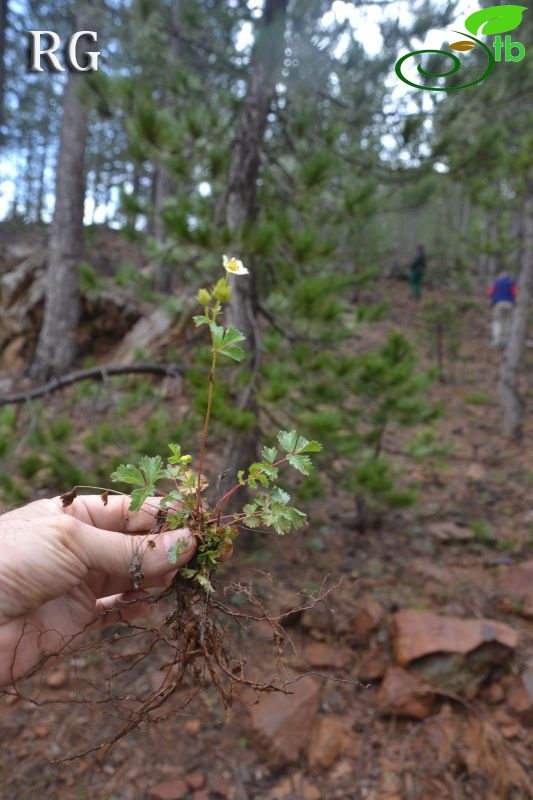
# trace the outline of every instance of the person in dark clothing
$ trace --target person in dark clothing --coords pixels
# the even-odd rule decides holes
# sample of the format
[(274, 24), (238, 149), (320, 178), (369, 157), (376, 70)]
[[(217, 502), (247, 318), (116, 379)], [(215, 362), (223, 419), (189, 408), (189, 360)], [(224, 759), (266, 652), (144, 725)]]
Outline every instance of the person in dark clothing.
[(424, 249), (422, 245), (418, 245), (415, 258), (411, 264), (409, 282), (413, 296), (418, 300), (420, 299), (423, 280), (426, 268), (426, 258)]
[(492, 323), (491, 327), (492, 337), (491, 346), (498, 348), (504, 347), (509, 337), (512, 323), (512, 319), (517, 295), (517, 287), (513, 278), (508, 273), (502, 273), (497, 278), (489, 287), (487, 293), (491, 301), (492, 313)]

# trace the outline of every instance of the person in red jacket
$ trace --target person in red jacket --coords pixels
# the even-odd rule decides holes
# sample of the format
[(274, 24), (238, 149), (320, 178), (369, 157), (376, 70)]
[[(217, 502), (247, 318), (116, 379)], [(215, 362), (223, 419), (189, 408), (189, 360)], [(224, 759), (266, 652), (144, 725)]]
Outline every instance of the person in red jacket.
[(491, 327), (492, 337), (491, 346), (500, 348), (505, 346), (510, 334), (512, 319), (517, 293), (517, 287), (513, 278), (505, 272), (499, 276), (489, 287), (487, 293), (491, 300), (492, 312), (492, 323)]

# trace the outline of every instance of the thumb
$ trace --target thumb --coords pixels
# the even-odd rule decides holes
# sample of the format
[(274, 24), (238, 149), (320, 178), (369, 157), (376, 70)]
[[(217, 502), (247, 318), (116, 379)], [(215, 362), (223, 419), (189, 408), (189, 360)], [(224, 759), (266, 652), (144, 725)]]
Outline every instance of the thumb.
[[(196, 544), (194, 537), (188, 529), (182, 529), (151, 535), (133, 536), (118, 532), (102, 530), (76, 520), (72, 526), (72, 538), (76, 545), (77, 553), (89, 569), (117, 578), (125, 579), (131, 586), (131, 579), (137, 578), (147, 585), (174, 569), (178, 569), (189, 561), (195, 552)], [(174, 564), (169, 562), (169, 549), (178, 542), (177, 558)]]

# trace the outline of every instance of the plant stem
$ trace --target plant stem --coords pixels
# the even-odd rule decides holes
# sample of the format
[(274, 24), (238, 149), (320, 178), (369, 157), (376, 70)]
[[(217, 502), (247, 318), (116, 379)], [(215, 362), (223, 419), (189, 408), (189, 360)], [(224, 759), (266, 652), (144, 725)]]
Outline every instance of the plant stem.
[(217, 359), (217, 352), (213, 342), (212, 353), (212, 359), (209, 377), (208, 398), (206, 413), (205, 417), (200, 450), (198, 475), (197, 492), (197, 499), (196, 510), (199, 511), (201, 506), (201, 483), (207, 437), (208, 433), (211, 411)]
[[(247, 477), (242, 484), (240, 483), (237, 484), (228, 491), (217, 503), (213, 511), (213, 515), (214, 517), (218, 511), (218, 515), (220, 518), (220, 513), (227, 502), (236, 491), (243, 486), (247, 485), (249, 479)], [(270, 466), (277, 467), (286, 462), (290, 453)]]

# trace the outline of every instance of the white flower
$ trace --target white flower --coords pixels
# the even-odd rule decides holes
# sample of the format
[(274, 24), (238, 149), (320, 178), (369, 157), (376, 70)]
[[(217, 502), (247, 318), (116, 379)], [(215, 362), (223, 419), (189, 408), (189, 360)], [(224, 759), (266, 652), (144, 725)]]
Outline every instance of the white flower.
[(229, 258), (225, 255), (223, 255), (223, 266), (226, 271), (230, 274), (237, 275), (245, 275), (249, 274), (248, 269), (246, 269), (241, 261), (233, 257)]

